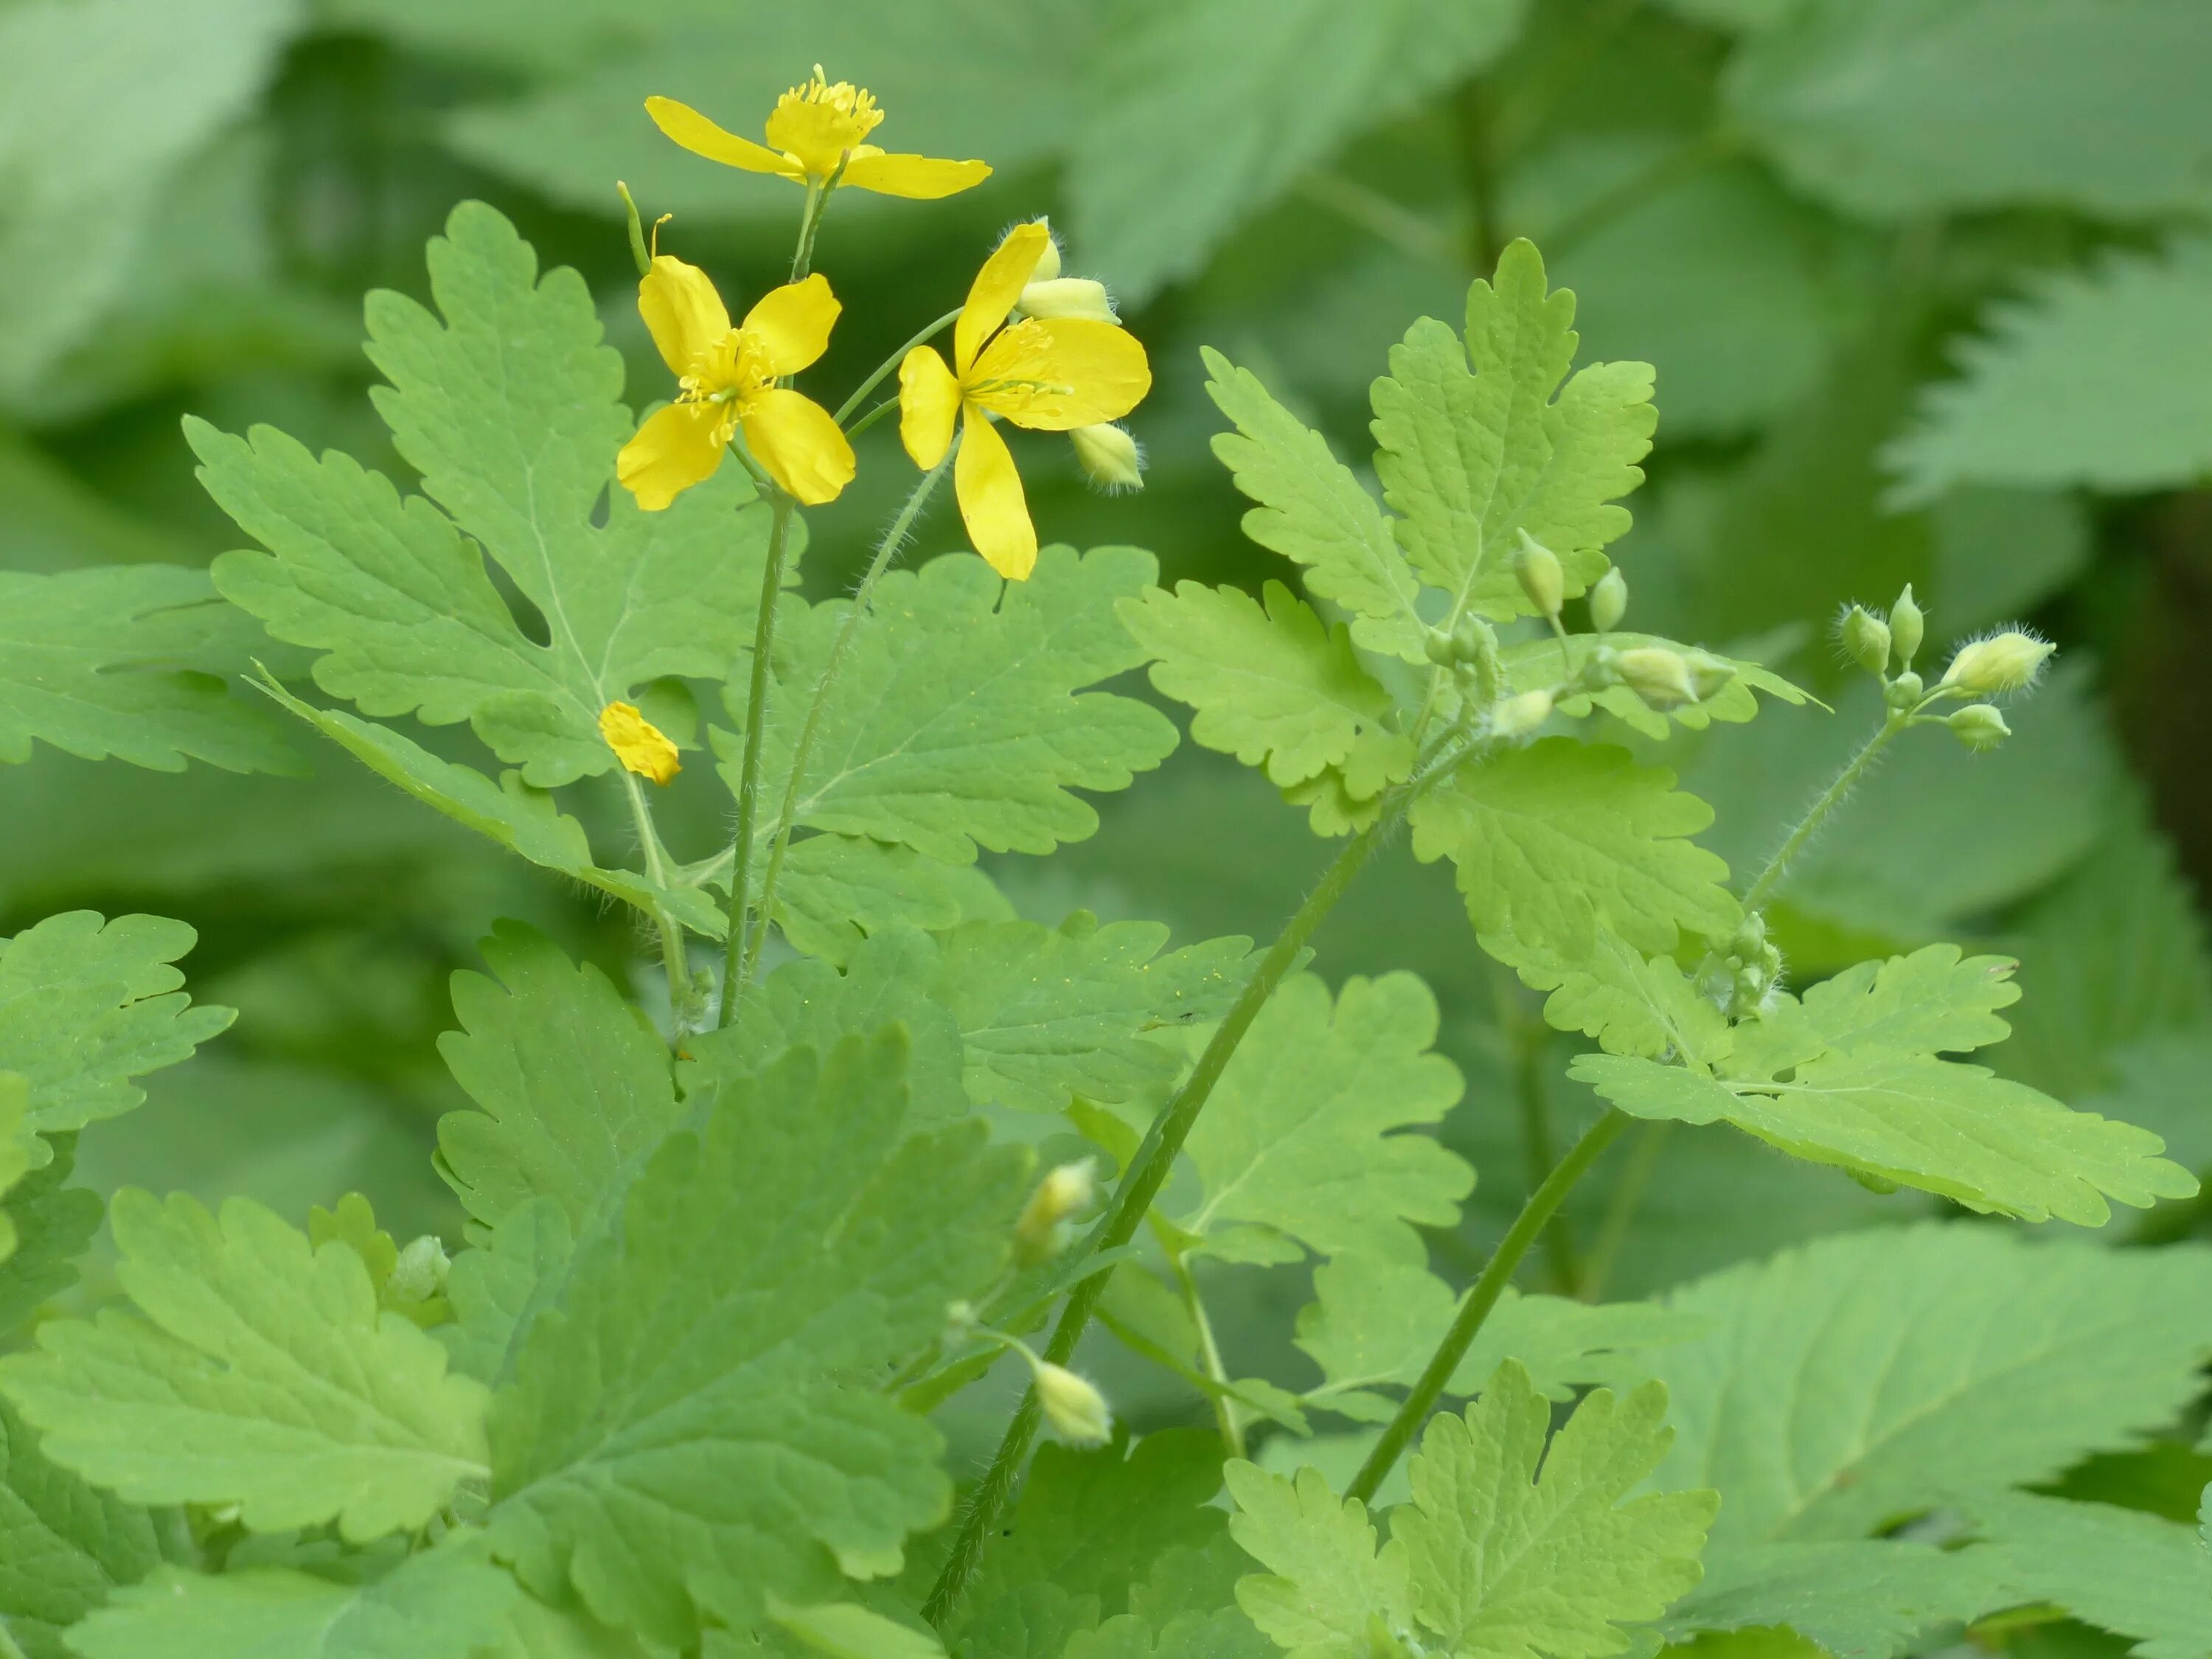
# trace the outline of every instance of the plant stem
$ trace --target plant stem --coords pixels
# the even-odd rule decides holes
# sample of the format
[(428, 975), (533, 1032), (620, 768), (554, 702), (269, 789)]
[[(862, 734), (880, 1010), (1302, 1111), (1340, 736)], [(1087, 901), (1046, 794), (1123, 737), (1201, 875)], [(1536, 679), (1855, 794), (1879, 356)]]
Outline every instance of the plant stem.
[(1494, 272), (1504, 246), (1500, 204), (1498, 198), (1494, 119), (1490, 97), (1479, 77), (1464, 82), (1453, 98), (1453, 111), (1460, 143), (1462, 174), (1468, 211), (1464, 255), (1476, 276), (1488, 279)]
[(741, 973), (757, 807), (759, 775), (777, 605), (781, 593), (786, 548), (794, 504), (791, 497), (777, 490), (772, 496), (772, 518), (759, 601), (750, 680), (745, 733), (736, 803), (737, 815), (732, 846), (720, 1025), (728, 1026), (736, 1018), (744, 982)]
[(1676, 1127), (1672, 1121), (1662, 1120), (1643, 1124), (1603, 1218), (1596, 1241), (1584, 1264), (1580, 1294), (1588, 1300), (1595, 1301), (1601, 1294), (1672, 1131)]
[(1909, 724), (1912, 711), (1891, 710), (1881, 725), (1810, 808), (1771, 859), (1743, 897), (1742, 907), (1747, 913), (1758, 911), (1768, 899), (1792, 862), (1848, 794), (1882, 750)]
[(1547, 234), (1543, 244), (1548, 258), (1557, 258), (1615, 221), (1623, 212), (1651, 199), (1711, 164), (1728, 157), (1740, 147), (1741, 141), (1734, 133), (1716, 128), (1664, 154), (1587, 202)]
[(788, 281), (799, 283), (809, 275), (816, 238), (830, 193), (830, 186), (809, 182), (799, 234)]
[(732, 933), (730, 953), (731, 972), (725, 991), (725, 1024), (732, 996), (743, 994), (759, 963), (774, 911), (774, 903), (795, 823), (799, 799), (821, 720), (830, 693), (860, 621), (868, 607), (875, 585), (902, 547), (918, 516), (952, 461), (955, 450), (948, 449), (945, 457), (921, 479), (878, 544), (873, 559), (856, 590), (833, 643), (800, 730), (777, 819), (752, 930), (740, 954), (736, 935)]
[(1429, 1364), (1346, 1491), (1346, 1496), (1368, 1503), (1423, 1425), (1531, 1246), (1571, 1189), (1631, 1121), (1616, 1109), (1610, 1108), (1575, 1144), (1527, 1200), (1481, 1273)]
[(906, 356), (915, 348), (925, 343), (959, 317), (960, 312), (956, 309), (939, 317), (919, 331), (893, 353), (866, 380), (859, 386), (836, 413), (835, 418), (841, 428), (844, 427), (854, 410), (903, 361)]
[[(1225, 1389), (1230, 1382), (1216, 1337), (1186, 1255), (1163, 1238), (1162, 1242), (1182, 1301), (1191, 1317), (1199, 1339), (1200, 1360), (1208, 1378)], [(1233, 1401), (1224, 1393), (1212, 1397), (1217, 1424), (1228, 1456), (1242, 1458), (1247, 1451), (1243, 1426)]]
[[(669, 986), (672, 1021), (678, 1038), (691, 1029), (696, 1010), (682, 927), (662, 905), (655, 903), (653, 913), (659, 937)], [(649, 805), (637, 776), (623, 768), (621, 772), (644, 859), (647, 878), (656, 888), (665, 889), (669, 884), (666, 857), (659, 839)]]
[[(1200, 1113), (1259, 1012), (1298, 959), (1315, 930), (1344, 894), (1383, 837), (1393, 830), (1413, 797), (1410, 788), (1402, 792), (1375, 824), (1355, 838), (1340, 854), (1259, 964), (1183, 1085), (1150, 1128), (1100, 1222), (1077, 1248), (1085, 1255), (1127, 1244), (1150, 1209)], [(995, 1534), (1039, 1425), (1042, 1407), (1033, 1388), (1026, 1392), (970, 1502), (951, 1551), (921, 1613), (939, 1629), (965, 1592), (989, 1539)], [(1072, 1291), (1045, 1351), (1048, 1360), (1067, 1364), (1105, 1288), (1107, 1274), (1092, 1274)]]
[(1299, 181), (1298, 188), (1304, 196), (1416, 259), (1457, 270), (1462, 262), (1460, 247), (1448, 233), (1398, 202), (1342, 173), (1323, 168), (1307, 173)]

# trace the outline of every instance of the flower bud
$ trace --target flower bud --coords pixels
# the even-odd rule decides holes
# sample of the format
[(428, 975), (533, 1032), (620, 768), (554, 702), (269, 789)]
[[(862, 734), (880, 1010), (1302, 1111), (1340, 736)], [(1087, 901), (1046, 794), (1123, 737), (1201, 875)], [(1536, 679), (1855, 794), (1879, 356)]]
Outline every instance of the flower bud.
[(1086, 1158), (1055, 1167), (1039, 1182), (1018, 1219), (1014, 1230), (1015, 1255), (1025, 1265), (1033, 1265), (1059, 1255), (1066, 1243), (1066, 1224), (1069, 1218), (1091, 1206), (1095, 1192), (1093, 1162)]
[(1105, 286), (1093, 278), (1057, 277), (1048, 280), (1033, 280), (1023, 289), (1016, 308), (1025, 316), (1046, 319), (1073, 318), (1113, 324), (1120, 321)]
[(1924, 628), (1923, 614), (1913, 598), (1911, 587), (1908, 582), (1890, 612), (1888, 620), (1893, 645), (1901, 665), (1909, 667), (1923, 641)]
[(1060, 276), (1062, 267), (1061, 255), (1056, 235), (1051, 235), (1048, 217), (1041, 216), (1034, 222), (1048, 230), (1048, 240), (1029, 278), (1032, 284), (1054, 281)]
[(1966, 747), (1978, 752), (1992, 750), (2011, 734), (2000, 710), (1988, 703), (1975, 703), (1959, 709), (1948, 716), (1945, 723)]
[(1101, 423), (1072, 428), (1069, 435), (1079, 464), (1091, 484), (1109, 491), (1142, 489), (1143, 455), (1139, 444), (1124, 428), (1111, 423)]
[(1915, 672), (1908, 671), (1900, 673), (1891, 682), (1885, 694), (1885, 700), (1888, 707), (1895, 710), (1908, 710), (1919, 704), (1924, 695), (1924, 685), (1921, 676)]
[(1520, 532), (1521, 546), (1514, 559), (1514, 569), (1523, 592), (1541, 616), (1557, 617), (1564, 599), (1564, 573), (1557, 556), (1530, 536), (1525, 529)]
[(1429, 661), (1440, 666), (1449, 665), (1456, 661), (1456, 650), (1452, 635), (1441, 628), (1428, 629), (1424, 638), (1424, 648)]
[(1075, 1373), (1055, 1364), (1042, 1361), (1035, 1367), (1034, 1382), (1045, 1417), (1054, 1431), (1072, 1444), (1087, 1448), (1104, 1443), (1111, 1434), (1112, 1415), (1104, 1397), (1095, 1386)]
[(1954, 656), (1941, 684), (1970, 696), (1984, 696), (2021, 690), (2033, 683), (2055, 647), (2016, 629), (1965, 645)]
[(1886, 672), (1889, 663), (1892, 643), (1891, 629), (1880, 619), (1854, 604), (1844, 615), (1841, 632), (1842, 641), (1851, 657), (1867, 672), (1879, 676)]
[(1619, 653), (1615, 664), (1620, 678), (1650, 708), (1662, 713), (1698, 700), (1688, 663), (1680, 653), (1663, 647), (1639, 647)]
[(1608, 632), (1617, 628), (1625, 616), (1628, 598), (1627, 584), (1617, 566), (1610, 568), (1591, 590), (1589, 599), (1589, 608), (1593, 626), (1598, 632)]
[(1509, 698), (1498, 704), (1491, 717), (1491, 734), (1504, 741), (1517, 741), (1536, 732), (1550, 716), (1553, 707), (1553, 696), (1551, 691), (1539, 689)]
[(451, 1262), (441, 1240), (434, 1235), (425, 1235), (412, 1241), (399, 1251), (393, 1268), (386, 1282), (386, 1293), (390, 1300), (401, 1303), (421, 1303), (442, 1292)]
[(1697, 702), (1702, 702), (1714, 696), (1736, 678), (1738, 671), (1734, 665), (1701, 652), (1695, 652), (1686, 659)]

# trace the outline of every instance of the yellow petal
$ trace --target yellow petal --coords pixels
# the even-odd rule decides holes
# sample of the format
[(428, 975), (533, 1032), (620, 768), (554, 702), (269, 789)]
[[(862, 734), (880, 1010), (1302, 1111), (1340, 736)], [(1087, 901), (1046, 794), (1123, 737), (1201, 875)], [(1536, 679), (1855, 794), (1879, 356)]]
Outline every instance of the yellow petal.
[(867, 94), (842, 82), (830, 87), (817, 80), (809, 87), (786, 93), (766, 123), (765, 136), (770, 147), (789, 154), (812, 179), (827, 178), (850, 151), (857, 149), (882, 118)]
[(1001, 575), (1011, 580), (1026, 580), (1036, 562), (1037, 544), (1020, 478), (1007, 445), (989, 422), (976, 414), (964, 422), (959, 453), (955, 465), (955, 483), (959, 506), (975, 549)]
[(823, 355), (842, 307), (822, 274), (813, 273), (799, 283), (787, 284), (768, 292), (746, 314), (741, 327), (757, 337), (770, 374), (776, 375), (795, 374), (809, 367)]
[(1051, 240), (1048, 228), (1042, 222), (1030, 222), (1011, 230), (978, 272), (956, 325), (954, 364), (964, 381), (984, 342), (1006, 319)]
[(646, 512), (666, 508), (680, 493), (712, 476), (721, 462), (727, 440), (726, 414), (720, 406), (693, 403), (669, 404), (649, 418), (617, 455), (617, 477)]
[(909, 350), (900, 367), (900, 434), (904, 448), (917, 465), (926, 470), (936, 466), (951, 444), (961, 400), (960, 386), (934, 348), (925, 345)]
[(817, 505), (834, 500), (855, 474), (855, 460), (851, 446), (830, 414), (800, 392), (769, 387), (746, 399), (739, 418), (751, 453), (780, 487), (804, 504)]
[(1152, 383), (1147, 356), (1139, 342), (1118, 325), (1075, 318), (1036, 320), (1024, 327), (1042, 331), (1048, 340), (1047, 349), (1024, 366), (1043, 386), (1017, 403), (1012, 398), (1003, 412), (1013, 423), (1033, 429), (1063, 430), (1113, 421), (1127, 413), (1147, 392)]
[(609, 703), (599, 715), (598, 724), (602, 735), (626, 769), (665, 787), (681, 769), (677, 746), (635, 706), (622, 701)]
[(990, 176), (992, 169), (980, 160), (951, 161), (902, 154), (856, 155), (840, 178), (840, 185), (911, 199), (939, 199), (972, 188)]
[(713, 161), (756, 173), (777, 174), (803, 181), (803, 171), (788, 158), (728, 131), (690, 107), (674, 100), (656, 96), (646, 100), (646, 111), (664, 134), (686, 149)]
[(638, 308), (665, 362), (678, 377), (690, 374), (703, 353), (722, 341), (731, 331), (727, 313), (710, 278), (698, 268), (672, 256), (657, 256), (640, 283)]

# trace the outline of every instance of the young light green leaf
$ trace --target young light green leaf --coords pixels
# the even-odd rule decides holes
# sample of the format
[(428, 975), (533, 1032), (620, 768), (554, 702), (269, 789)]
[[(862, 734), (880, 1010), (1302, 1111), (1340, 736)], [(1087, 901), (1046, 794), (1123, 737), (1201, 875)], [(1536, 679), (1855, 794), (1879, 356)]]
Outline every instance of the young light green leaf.
[(2024, 1492), (1990, 1493), (1970, 1505), (1971, 1519), (2009, 1571), (2017, 1600), (2056, 1604), (2080, 1621), (2133, 1640), (2135, 1659), (2196, 1659), (2212, 1646), (2212, 1554), (2193, 1528), (2154, 1515), (2097, 1503), (2075, 1503)]
[(517, 1350), (519, 1336), (542, 1306), (550, 1305), (564, 1285), (574, 1252), (573, 1232), (557, 1199), (539, 1196), (507, 1211), (486, 1240), (463, 1250), (451, 1263), (445, 1293), (453, 1320), (433, 1328), (456, 1371), (494, 1387), (503, 1382)]
[(2087, 1244), (2029, 1243), (2014, 1231), (1954, 1223), (1844, 1234), (1704, 1279), (1674, 1294), (1669, 1307), (1711, 1320), (1705, 1336), (1651, 1354), (1650, 1368), (1668, 1385), (1679, 1439), (1660, 1472), (1662, 1486), (1717, 1486), (1728, 1495), (1715, 1534), (1729, 1541), (1854, 1539), (1940, 1504), (2048, 1479), (2092, 1451), (2128, 1449), (2193, 1398), (2212, 1340), (2197, 1312), (2212, 1297), (2212, 1254), (2193, 1246), (2120, 1253)]
[(1533, 1655), (1597, 1656), (1626, 1651), (1632, 1641), (1620, 1626), (1653, 1620), (1698, 1581), (1698, 1556), (1720, 1499), (1712, 1491), (1653, 1493), (1621, 1502), (1659, 1464), (1674, 1436), (1665, 1426), (1667, 1389), (1649, 1382), (1621, 1398), (1603, 1389), (1589, 1395), (1547, 1446), (1551, 1406), (1518, 1364), (1508, 1359), (1465, 1417), (1446, 1414), (1432, 1419), (1409, 1467), (1413, 1503), (1392, 1514), (1393, 1552), (1403, 1551), (1415, 1616), (1454, 1654), (1531, 1659)]
[[(1271, 580), (1265, 584), (1265, 610), (1241, 590), (1182, 581), (1173, 595), (1156, 588), (1121, 608), (1127, 628), (1153, 658), (1150, 676), (1158, 690), (1195, 708), (1190, 733), (1196, 741), (1264, 770), (1278, 787), (1296, 785), (1349, 759), (1362, 738), (1382, 738), (1395, 706), (1389, 693), (1361, 666), (1343, 627), (1330, 628), (1283, 584)], [(1409, 774), (1415, 756), (1410, 740), (1398, 736), (1394, 782)]]
[(184, 922), (142, 915), (107, 920), (82, 909), (46, 918), (0, 945), (0, 1070), (24, 1076), (29, 1089), (27, 1126), (41, 1134), (69, 1131), (128, 1112), (145, 1099), (131, 1079), (179, 1062), (231, 1024), (234, 1010), (212, 1006), (190, 1006), (174, 961), (191, 949), (198, 935)]
[(935, 1633), (918, 1629), (852, 1602), (793, 1607), (771, 1596), (769, 1605), (773, 1621), (799, 1641), (808, 1651), (827, 1655), (831, 1659), (944, 1659), (945, 1649)]
[[(10, 1242), (9, 1251), (0, 1263), (0, 1337), (12, 1333), (32, 1318), (44, 1303), (77, 1282), (77, 1259), (86, 1252), (101, 1221), (105, 1210), (96, 1193), (64, 1184), (72, 1172), (76, 1136), (65, 1134), (46, 1139), (52, 1156), (45, 1167), (30, 1170), (6, 1192), (4, 1211), (0, 1211), (0, 1230)], [(0, 1073), (0, 1097), (6, 1096), (11, 1079)], [(33, 1150), (26, 1144), (20, 1149), (27, 1163)], [(11, 1080), (19, 1091), (23, 1085), (18, 1077)]]
[(1731, 1052), (1735, 1038), (1720, 1009), (1694, 988), (1674, 960), (1665, 956), (1648, 958), (1607, 930), (1600, 930), (1591, 954), (1570, 963), (1553, 952), (1532, 949), (1507, 931), (1483, 934), (1479, 940), (1488, 955), (1512, 968), (1529, 988), (1551, 993), (1543, 1007), (1544, 1019), (1557, 1029), (1595, 1037), (1609, 1054), (1657, 1057), (1671, 1054), (1695, 1062), (1715, 1063)]
[(1411, 813), (1413, 850), (1424, 862), (1450, 856), (1479, 933), (1508, 930), (1531, 949), (1576, 963), (1593, 955), (1602, 929), (1609, 929), (1633, 949), (1654, 955), (1672, 951), (1682, 929), (1711, 936), (1733, 929), (1741, 908), (1722, 884), (1728, 872), (1722, 860), (1687, 839), (1711, 822), (1711, 810), (1692, 795), (1674, 791), (1672, 772), (1638, 765), (1622, 749), (1553, 738), (1463, 764), (1416, 800)]
[(162, 565), (138, 565), (40, 574), (0, 571), (0, 763), (23, 763), (39, 740), (85, 759), (118, 758), (151, 769), (178, 772), (194, 758), (236, 772), (298, 773), (300, 761), (267, 717), (233, 694), (222, 680), (246, 669), (258, 631), (250, 618), (218, 598), (204, 572)]
[[(429, 247), (431, 289), (445, 320), (395, 293), (371, 295), (369, 355), (392, 382), (374, 396), (399, 453), (422, 476), (427, 495), (403, 498), (390, 482), (335, 452), (318, 460), (294, 440), (265, 428), (240, 441), (195, 421), (186, 424), (210, 494), (269, 551), (226, 553), (215, 568), (217, 586), (281, 638), (320, 650), (316, 682), (374, 717), (412, 713), (433, 725), (468, 720), (486, 744), (539, 787), (599, 774), (617, 763), (596, 723), (601, 709), (663, 675), (722, 676), (749, 637), (765, 540), (766, 509), (738, 514), (750, 489), (735, 467), (649, 519), (612, 480), (614, 459), (632, 423), (619, 398), (623, 374), (581, 277), (564, 267), (539, 278), (535, 254), (502, 216), (479, 203), (463, 203)], [(547, 623), (548, 643), (530, 640), (483, 567), (486, 551)], [(592, 522), (604, 497), (605, 526)]]
[(620, 1225), (582, 1252), (560, 1307), (538, 1316), (492, 1414), (494, 1543), (532, 1588), (556, 1599), (571, 1587), (597, 1616), (676, 1645), (696, 1639), (702, 1610), (738, 1626), (758, 1617), (770, 1593), (805, 1604), (834, 1595), (837, 1567), (860, 1577), (896, 1571), (905, 1534), (942, 1519), (951, 1503), (935, 1430), (877, 1392), (877, 1384), (939, 1336), (950, 1303), (981, 1294), (1001, 1264), (1027, 1180), (1022, 1153), (987, 1147), (975, 1122), (908, 1135), (907, 1042), (896, 1028), (872, 1041), (849, 1037), (823, 1059), (798, 1049), (759, 1078), (721, 1089), (703, 1130), (671, 1134), (628, 1192)]
[(1229, 1528), (1237, 1542), (1268, 1572), (1248, 1576), (1237, 1585), (1237, 1604), (1255, 1626), (1295, 1659), (1366, 1659), (1401, 1651), (1398, 1639), (1411, 1628), (1412, 1595), (1406, 1552), (1392, 1547), (1377, 1553), (1375, 1530), (1359, 1501), (1338, 1498), (1317, 1469), (1301, 1468), (1293, 1481), (1247, 1462), (1231, 1462), (1224, 1472), (1236, 1509)]
[(1419, 585), (1391, 532), (1390, 521), (1357, 477), (1333, 454), (1326, 439), (1300, 422), (1275, 400), (1257, 377), (1209, 348), (1200, 348), (1209, 373), (1208, 393), (1237, 430), (1214, 437), (1212, 448), (1243, 493), (1257, 503), (1241, 521), (1247, 538), (1299, 563), (1309, 591), (1351, 611), (1351, 637), (1362, 647), (1415, 664), (1425, 664), (1426, 626), (1417, 610)]
[(1286, 982), (1262, 1009), (1185, 1143), (1204, 1192), (1203, 1201), (1177, 1223), (1215, 1253), (1245, 1261), (1295, 1259), (1299, 1246), (1327, 1256), (1349, 1250), (1397, 1260), (1419, 1261), (1425, 1252), (1411, 1224), (1450, 1226), (1474, 1178), (1465, 1163), (1427, 1135), (1390, 1132), (1437, 1122), (1460, 1098), (1464, 1085), (1456, 1066), (1432, 1049), (1438, 1024), (1436, 1000), (1417, 975), (1400, 971), (1375, 979), (1349, 978), (1334, 1001), (1320, 978), (1303, 975)]
[(117, 1273), (134, 1307), (41, 1326), (37, 1351), (0, 1361), (0, 1388), (41, 1435), (46, 1456), (136, 1503), (237, 1504), (250, 1530), (278, 1531), (336, 1522), (343, 1538), (356, 1542), (421, 1526), (449, 1504), (461, 1484), (486, 1475), (483, 1388), (448, 1372), (440, 1345), (398, 1315), (380, 1312), (368, 1271), (350, 1249), (336, 1243), (312, 1251), (305, 1236), (250, 1200), (231, 1199), (217, 1218), (184, 1194), (166, 1202), (128, 1188), (115, 1197), (109, 1220), (122, 1260)]
[(1629, 529), (1628, 510), (1610, 503), (1639, 486), (1656, 422), (1650, 366), (1633, 362), (1589, 366), (1568, 378), (1577, 345), (1572, 293), (1548, 291), (1541, 257), (1524, 239), (1505, 248), (1493, 283), (1478, 279), (1468, 290), (1464, 343), (1444, 322), (1423, 318), (1390, 354), (1391, 374), (1373, 386), (1377, 471), (1389, 503), (1401, 515), (1396, 530), (1423, 581), (1448, 593), (1455, 617), (1464, 610), (1501, 620), (1534, 611), (1510, 566), (1523, 532), (1554, 553), (1562, 562), (1566, 595), (1579, 594), (1607, 568), (1599, 550)]
[(144, 1511), (94, 1489), (42, 1456), (32, 1431), (3, 1403), (0, 1403), (0, 1637), (27, 1659), (63, 1659), (61, 1632), (103, 1602), (117, 1586), (135, 1583), (161, 1559), (155, 1526)]
[(1238, 1607), (1230, 1606), (1211, 1612), (1185, 1612), (1157, 1626), (1133, 1614), (1109, 1619), (1093, 1631), (1079, 1633), (1064, 1647), (1064, 1659), (1272, 1659), (1279, 1650)]
[(1788, 1628), (1839, 1659), (1890, 1659), (1900, 1652), (1922, 1650), (1915, 1640), (1933, 1626), (1964, 1625), (2018, 1600), (2000, 1554), (1987, 1548), (1946, 1550), (1919, 1543), (1881, 1539), (1811, 1542), (1715, 1543), (1705, 1551), (1702, 1581), (1671, 1609), (1658, 1628), (1677, 1643), (1701, 1632)]

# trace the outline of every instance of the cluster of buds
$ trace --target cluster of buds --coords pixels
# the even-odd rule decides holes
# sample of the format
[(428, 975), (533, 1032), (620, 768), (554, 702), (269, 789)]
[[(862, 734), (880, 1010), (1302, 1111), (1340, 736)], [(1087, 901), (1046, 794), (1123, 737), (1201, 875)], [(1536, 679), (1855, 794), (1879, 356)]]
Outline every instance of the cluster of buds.
[(1430, 661), (1451, 670), (1468, 700), (1477, 708), (1487, 708), (1497, 700), (1504, 682), (1497, 638), (1488, 622), (1469, 613), (1460, 617), (1451, 630), (1430, 629), (1424, 645)]
[[(1940, 721), (1966, 747), (1978, 752), (1994, 749), (2011, 734), (2001, 710), (1987, 699), (2026, 690), (2034, 684), (2055, 648), (2051, 643), (2020, 629), (2006, 629), (1960, 646), (1933, 689), (1911, 667), (1923, 639), (1924, 617), (1908, 584), (1885, 617), (1853, 605), (1840, 618), (1839, 635), (1846, 653), (1862, 667), (1882, 681), (1886, 704), (1894, 715), (1918, 723)], [(1930, 704), (1950, 699), (1974, 699), (1944, 716), (1925, 714)]]
[(1726, 992), (1727, 1009), (1732, 1018), (1745, 1019), (1765, 1006), (1782, 976), (1782, 955), (1768, 937), (1764, 915), (1756, 910), (1747, 915), (1728, 945), (1721, 964), (1728, 976)]
[[(1049, 319), (1073, 319), (1117, 325), (1120, 320), (1109, 289), (1094, 278), (1063, 275), (1062, 255), (1056, 234), (1047, 245), (1013, 308), (1016, 317)], [(1144, 460), (1141, 447), (1126, 428), (1115, 423), (1105, 422), (1073, 428), (1068, 435), (1078, 463), (1088, 483), (1109, 494), (1142, 489)]]

